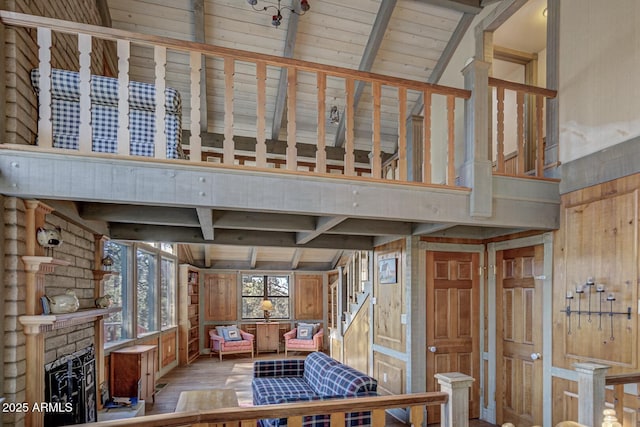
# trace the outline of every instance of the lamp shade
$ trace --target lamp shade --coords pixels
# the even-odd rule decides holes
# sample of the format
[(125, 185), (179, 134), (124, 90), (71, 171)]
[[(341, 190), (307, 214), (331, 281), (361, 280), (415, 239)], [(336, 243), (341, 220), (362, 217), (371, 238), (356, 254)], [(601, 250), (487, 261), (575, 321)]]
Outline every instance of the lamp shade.
[(262, 300), (262, 301), (260, 304), (260, 309), (265, 311), (269, 311), (273, 310), (274, 307), (271, 301), (269, 300)]

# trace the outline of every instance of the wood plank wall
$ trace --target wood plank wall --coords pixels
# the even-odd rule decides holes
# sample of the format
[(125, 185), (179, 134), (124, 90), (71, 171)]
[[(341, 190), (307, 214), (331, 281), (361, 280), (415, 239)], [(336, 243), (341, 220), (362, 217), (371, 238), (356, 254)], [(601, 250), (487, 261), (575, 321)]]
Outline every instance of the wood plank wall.
[[(612, 365), (609, 374), (640, 370), (637, 305), (640, 280), (640, 258), (638, 254), (640, 239), (638, 224), (640, 213), (638, 200), (640, 189), (640, 173), (587, 188), (563, 195), (561, 203), (561, 225), (554, 238), (553, 333), (553, 366), (573, 370), (573, 363), (580, 361), (590, 361)], [(572, 315), (570, 326), (568, 317), (563, 311), (567, 305), (567, 292), (573, 292), (572, 309), (577, 311), (576, 285), (583, 284), (589, 276), (593, 277), (596, 284), (601, 283), (605, 286), (604, 299), (610, 292), (614, 295), (613, 311), (626, 311), (629, 306), (632, 310), (631, 320), (625, 315), (603, 316), (593, 315), (590, 323), (587, 314), (582, 314), (579, 327), (577, 314)], [(576, 383), (555, 378), (553, 384), (554, 402), (563, 402), (554, 406), (553, 423), (563, 419), (573, 419), (578, 407), (573, 394), (577, 392)], [(637, 397), (625, 396), (625, 402), (629, 401), (631, 406), (625, 412), (625, 418), (635, 415), (638, 405)], [(599, 310), (600, 296), (593, 290), (591, 297), (591, 310)], [(587, 289), (582, 296), (581, 309), (588, 310)], [(602, 309), (607, 311), (612, 307), (605, 301)], [(613, 320), (613, 341), (612, 337), (611, 320)], [(611, 403), (614, 396), (609, 396)]]

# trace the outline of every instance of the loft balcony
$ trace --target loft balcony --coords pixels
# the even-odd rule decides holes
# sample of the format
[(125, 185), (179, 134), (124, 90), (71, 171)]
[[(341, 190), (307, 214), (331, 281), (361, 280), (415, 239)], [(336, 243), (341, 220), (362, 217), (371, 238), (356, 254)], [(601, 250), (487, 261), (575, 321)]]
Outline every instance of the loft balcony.
[[(558, 227), (558, 180), (547, 177), (555, 166), (545, 160), (544, 129), (545, 99), (556, 97), (554, 91), (489, 78), (487, 69), (477, 60), (464, 69), (466, 88), (454, 88), (315, 63), (29, 15), (0, 11), (2, 23), (26, 40), (34, 55), (16, 53), (16, 80), (34, 81), (38, 94), (20, 94), (27, 127), (0, 146), (0, 192), (17, 197), (47, 199), (84, 220), (106, 221), (112, 238), (182, 242), (354, 249), (367, 249), (397, 236), (420, 235), (485, 238), (528, 230), (550, 230)], [(60, 55), (75, 55), (63, 46), (70, 41), (78, 47), (75, 56), (79, 106), (75, 142), (67, 149), (56, 132), (55, 87)], [(151, 105), (152, 145), (146, 152), (136, 149), (132, 88), (141, 81), (154, 89)], [(113, 77), (115, 112), (107, 131), (117, 136), (107, 150), (95, 136), (105, 125), (96, 119), (92, 87), (105, 75)], [(177, 135), (169, 135), (169, 88), (176, 88), (181, 106)], [(286, 93), (285, 126), (276, 125), (274, 106), (279, 93)], [(186, 157), (171, 158), (173, 139), (180, 142)], [(99, 50), (109, 66), (100, 71), (92, 64)], [(494, 112), (486, 108), (495, 92)], [(276, 90), (280, 81), (287, 87), (284, 92)], [(516, 129), (513, 136), (504, 129)], [(514, 98), (515, 106), (504, 100)]]

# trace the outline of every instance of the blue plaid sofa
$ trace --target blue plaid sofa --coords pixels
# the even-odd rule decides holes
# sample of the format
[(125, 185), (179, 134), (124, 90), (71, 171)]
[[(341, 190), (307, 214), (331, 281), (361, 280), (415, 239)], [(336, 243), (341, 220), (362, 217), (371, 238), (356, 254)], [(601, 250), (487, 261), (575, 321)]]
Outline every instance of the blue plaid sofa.
[[(320, 352), (312, 352), (303, 360), (263, 360), (254, 362), (254, 377), (252, 381), (253, 405), (262, 405), (354, 397), (377, 396), (377, 380), (359, 371), (341, 363)], [(371, 412), (346, 413), (345, 426), (371, 426)], [(329, 414), (303, 417), (303, 427), (322, 427), (331, 425)], [(266, 419), (258, 421), (261, 427), (274, 427), (287, 425), (287, 419)]]
[[(78, 149), (80, 118), (80, 106), (79, 73), (72, 71), (52, 69), (52, 108), (53, 148)], [(118, 79), (100, 76), (91, 76), (91, 85), (92, 152), (117, 153), (118, 118)], [(129, 81), (129, 105), (130, 155), (154, 156), (155, 116), (155, 97), (156, 91), (154, 85), (139, 82)], [(165, 130), (167, 138), (167, 158), (184, 158), (181, 143), (182, 125), (181, 98), (179, 92), (172, 88), (165, 88)], [(31, 82), (37, 96), (39, 93), (39, 69), (32, 69), (31, 74)]]

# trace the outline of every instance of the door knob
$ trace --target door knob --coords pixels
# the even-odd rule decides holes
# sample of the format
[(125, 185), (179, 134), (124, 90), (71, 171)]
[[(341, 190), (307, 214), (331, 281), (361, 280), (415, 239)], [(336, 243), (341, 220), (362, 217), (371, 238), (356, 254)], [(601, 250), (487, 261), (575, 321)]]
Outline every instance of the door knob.
[(430, 352), (435, 353), (437, 351), (437, 347), (435, 346), (429, 346), (428, 349)]
[(539, 353), (532, 353), (531, 355), (531, 359), (535, 361), (536, 360), (538, 360), (542, 358), (541, 354)]

